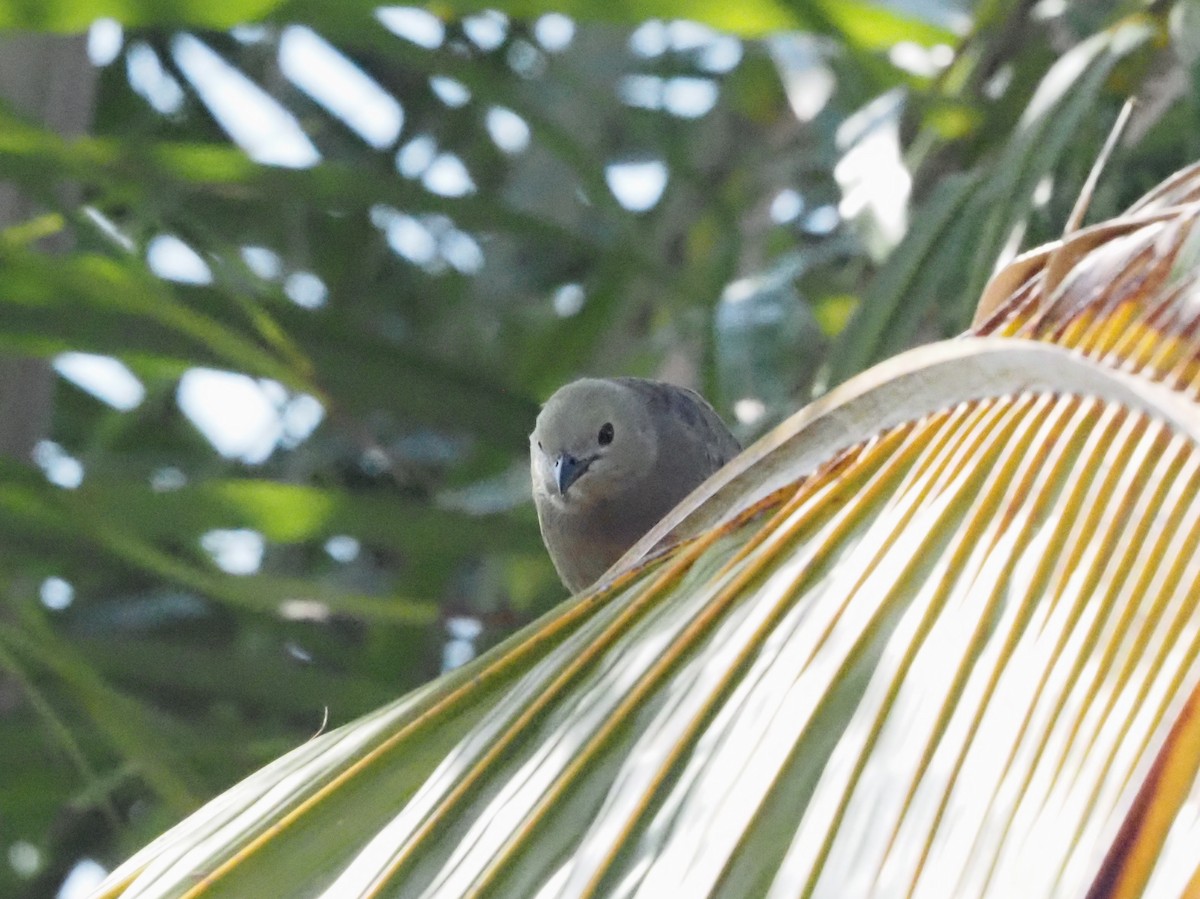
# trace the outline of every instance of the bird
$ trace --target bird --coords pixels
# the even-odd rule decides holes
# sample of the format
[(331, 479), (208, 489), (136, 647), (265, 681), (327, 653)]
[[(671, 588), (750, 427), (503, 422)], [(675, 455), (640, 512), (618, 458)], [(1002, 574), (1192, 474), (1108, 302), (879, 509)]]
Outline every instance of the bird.
[(741, 446), (714, 409), (697, 392), (661, 381), (629, 377), (578, 379), (558, 389), (540, 409), (530, 440), (532, 489), (542, 538), (564, 586), (574, 594), (595, 583), (614, 562), (690, 492), (741, 451)]

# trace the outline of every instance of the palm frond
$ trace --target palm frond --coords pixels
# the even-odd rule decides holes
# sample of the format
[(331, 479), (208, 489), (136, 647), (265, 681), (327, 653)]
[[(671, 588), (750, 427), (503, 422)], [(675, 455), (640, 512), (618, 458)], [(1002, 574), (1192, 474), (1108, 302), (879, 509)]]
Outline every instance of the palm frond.
[(1119, 217), (1016, 260), (985, 292), (973, 334), (901, 355), (852, 380), (778, 427), (699, 489), (619, 562), (606, 580), (476, 662), (355, 723), (314, 739), (211, 802), (116, 870), (98, 895), (575, 896), (1175, 896), (1197, 883), (1200, 644), (1200, 440), (1196, 243), (1200, 170), (1187, 170)]

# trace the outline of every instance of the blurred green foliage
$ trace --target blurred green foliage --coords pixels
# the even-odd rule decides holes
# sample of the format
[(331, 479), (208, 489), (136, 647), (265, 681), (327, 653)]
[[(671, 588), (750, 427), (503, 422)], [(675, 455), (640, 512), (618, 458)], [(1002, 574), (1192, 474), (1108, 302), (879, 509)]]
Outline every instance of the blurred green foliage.
[[(1091, 206), (1091, 220), (1111, 214), (1200, 152), (1190, 5), (985, 3), (949, 10), (935, 4), (802, 2), (605, 4), (441, 3), (436, 38), (422, 43), (393, 34), (371, 5), (243, 0), (197, 3), (60, 0), (0, 6), (0, 26), (69, 30), (111, 15), (127, 26), (101, 67), (89, 137), (66, 138), (14, 105), (0, 106), (0, 176), (35, 204), (0, 233), (0, 349), (50, 360), (72, 350), (119, 358), (146, 390), (136, 408), (119, 410), (59, 378), (35, 467), (19, 458), (0, 465), (0, 846), (0, 894), (52, 895), (69, 866), (86, 854), (111, 864), (220, 789), (327, 724), (341, 724), (437, 674), (450, 647), (486, 647), (563, 598), (526, 502), (525, 439), (539, 403), (561, 382), (585, 373), (659, 375), (699, 385), (748, 440), (831, 385), (908, 345), (962, 331), (997, 258), (1056, 236), (1125, 97), (1143, 98)], [(179, 408), (180, 379), (198, 367), (250, 376), (276, 407), (281, 438), (262, 462), (219, 454)], [(299, 85), (281, 62), (281, 42), (317, 35), (402, 107), (402, 127), (374, 143)], [(299, 168), (262, 163), (231, 139), (201, 78), (180, 61), (195, 46), (299, 126), (319, 161)], [(611, 181), (633, 164), (666, 178), (659, 197), (640, 212), (619, 203)], [(899, 224), (881, 220), (876, 166), (912, 176)], [(151, 265), (162, 240), (186, 244), (206, 274), (183, 280)], [(214, 533), (263, 546), (249, 573), (223, 571)], [(315, 432), (294, 422), (316, 400), (323, 414)], [(63, 487), (62, 464), (79, 466), (79, 485)]]

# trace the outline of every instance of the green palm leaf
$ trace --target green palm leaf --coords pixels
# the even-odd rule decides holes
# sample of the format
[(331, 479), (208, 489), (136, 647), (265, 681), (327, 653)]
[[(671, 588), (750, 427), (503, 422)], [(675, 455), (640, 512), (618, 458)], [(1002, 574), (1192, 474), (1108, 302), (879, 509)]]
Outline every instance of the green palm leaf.
[(100, 895), (923, 896), (1182, 895), (1197, 875), (1195, 781), (1200, 756), (1195, 696), (1200, 673), (1200, 421), (1195, 323), (1195, 170), (1144, 200), (1128, 217), (1081, 232), (1017, 262), (985, 299), (989, 313), (976, 335), (915, 350), (870, 370), (788, 420), (716, 475), (632, 549), (606, 580), (472, 664), (344, 728), (311, 740), (216, 799), (114, 871)]

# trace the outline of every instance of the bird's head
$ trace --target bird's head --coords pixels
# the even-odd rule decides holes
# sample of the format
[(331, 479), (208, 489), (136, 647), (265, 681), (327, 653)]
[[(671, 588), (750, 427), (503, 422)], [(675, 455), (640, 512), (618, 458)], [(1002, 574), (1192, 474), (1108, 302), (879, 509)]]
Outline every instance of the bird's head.
[(560, 389), (547, 402), (541, 411), (530, 439), (532, 475), (536, 491), (561, 506), (583, 507), (631, 488), (653, 468), (657, 453), (652, 420), (643, 400), (629, 388), (611, 381), (584, 378)]

